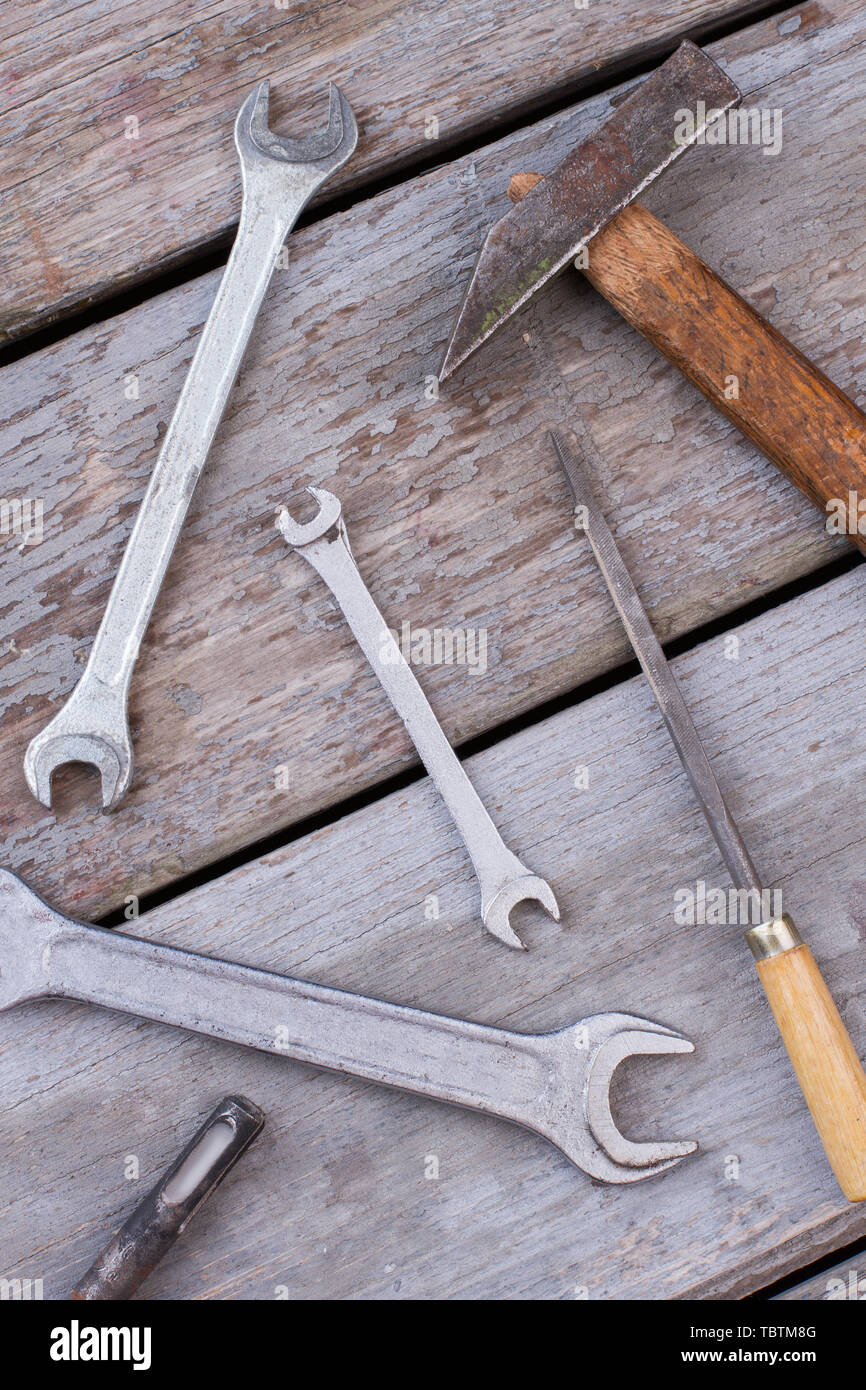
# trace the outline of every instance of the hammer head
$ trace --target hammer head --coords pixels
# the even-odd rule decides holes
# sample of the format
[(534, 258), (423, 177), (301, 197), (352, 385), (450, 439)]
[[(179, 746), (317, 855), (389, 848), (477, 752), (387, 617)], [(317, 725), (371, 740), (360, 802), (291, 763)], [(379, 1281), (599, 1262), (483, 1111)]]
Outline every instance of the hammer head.
[[(711, 58), (687, 40), (668, 60), (617, 106), (614, 113), (595, 135), (576, 148), (490, 229), (477, 261), (438, 376), (443, 380), (535, 293), (571, 263), (584, 246), (680, 156), (722, 112), (740, 102), (740, 91)], [(683, 111), (693, 113), (692, 122), (683, 122)]]

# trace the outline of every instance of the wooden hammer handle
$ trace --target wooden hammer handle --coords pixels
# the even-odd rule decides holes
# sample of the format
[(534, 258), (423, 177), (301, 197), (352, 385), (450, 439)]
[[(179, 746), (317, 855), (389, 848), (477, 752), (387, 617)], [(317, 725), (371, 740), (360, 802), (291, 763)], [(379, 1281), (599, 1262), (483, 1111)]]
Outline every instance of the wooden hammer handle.
[[(826, 515), (830, 501), (849, 506), (849, 492), (866, 503), (866, 417), (839, 388), (781, 335), (652, 214), (636, 202), (629, 205), (589, 243), (586, 277), (620, 314), (670, 360)], [(508, 193), (516, 202), (540, 176), (525, 174), (513, 178)], [(848, 538), (866, 553), (866, 536), (855, 529)]]

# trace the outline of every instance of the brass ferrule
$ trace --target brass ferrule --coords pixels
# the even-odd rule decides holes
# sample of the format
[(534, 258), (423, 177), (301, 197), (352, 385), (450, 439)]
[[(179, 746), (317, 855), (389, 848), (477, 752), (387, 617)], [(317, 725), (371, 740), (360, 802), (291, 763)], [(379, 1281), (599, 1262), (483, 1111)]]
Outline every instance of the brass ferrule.
[(784, 953), (795, 948), (803, 943), (799, 933), (788, 915), (784, 914), (773, 918), (750, 929), (744, 934), (756, 962)]

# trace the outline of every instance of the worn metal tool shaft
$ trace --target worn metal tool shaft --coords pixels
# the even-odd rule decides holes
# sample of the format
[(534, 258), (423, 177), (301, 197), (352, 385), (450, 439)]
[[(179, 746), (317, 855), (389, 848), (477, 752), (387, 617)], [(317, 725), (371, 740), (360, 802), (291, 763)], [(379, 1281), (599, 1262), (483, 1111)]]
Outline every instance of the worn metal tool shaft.
[(268, 81), (260, 82), (241, 107), (235, 126), (235, 142), (241, 166), (244, 192), (238, 233), (139, 510), (84, 671), (62, 708), (31, 742), (25, 756), (25, 774), (32, 794), (46, 806), (51, 806), (51, 777), (60, 764), (77, 761), (94, 765), (100, 772), (104, 808), (114, 806), (129, 787), (133, 769), (133, 751), (127, 712), (129, 688), (140, 645), (240, 366), (281, 248), (305, 204), (327, 178), (349, 158), (357, 143), (357, 127), (351, 108), (337, 87), (331, 86), (328, 127), (323, 131), (296, 141), (268, 130)]
[(606, 1182), (631, 1182), (665, 1170), (696, 1149), (694, 1142), (633, 1142), (621, 1135), (611, 1115), (609, 1089), (612, 1074), (621, 1061), (633, 1055), (692, 1052), (692, 1044), (673, 1030), (637, 1016), (609, 1012), (592, 1015), (553, 1034), (521, 1034), (388, 1003), (160, 945), (73, 921), (50, 909), (14, 874), (0, 870), (0, 1011), (36, 998), (57, 997), (92, 1003), (363, 1078), (514, 1121), (552, 1140), (577, 1167)]
[[(852, 1201), (866, 1200), (866, 1076), (845, 1026), (811, 954), (787, 914), (759, 922), (745, 933), (783, 1040), (833, 1170), (846, 1197)], [(595, 497), (586, 471), (562, 437), (554, 431), (550, 435), (574, 494), (576, 522), (587, 536), (635, 652), (648, 679), (676, 749), (735, 884), (763, 901), (759, 877), (725, 801), (678, 685), (648, 620), (634, 585)]]
[(260, 1108), (244, 1097), (228, 1096), (221, 1101), (186, 1147), (99, 1255), (69, 1296), (75, 1301), (128, 1300), (186, 1229), (193, 1216), (218, 1187), (262, 1129), (266, 1119)]
[(515, 949), (525, 949), (521, 940), (510, 924), (510, 913), (519, 902), (537, 900), (555, 920), (559, 919), (558, 905), (549, 883), (534, 873), (507, 847), (447, 738), (413, 672), (393, 638), (354, 560), (338, 497), (320, 488), (309, 488), (320, 509), (315, 519), (300, 524), (282, 507), (277, 524), (282, 536), (322, 577), (337, 600), (351, 630), (391, 702), (402, 719), (431, 778), (444, 801), (472, 860), (481, 892), (481, 915), (486, 929), (500, 941)]
[(588, 475), (559, 435), (553, 432), (551, 436), (560, 461), (567, 475), (575, 501), (576, 513), (586, 534), (631, 643), (652, 689), (667, 728), (698, 801), (710, 826), (732, 879), (737, 887), (762, 896), (763, 889), (753, 862), (727, 805), (687, 706), (608, 526), (594, 497)]

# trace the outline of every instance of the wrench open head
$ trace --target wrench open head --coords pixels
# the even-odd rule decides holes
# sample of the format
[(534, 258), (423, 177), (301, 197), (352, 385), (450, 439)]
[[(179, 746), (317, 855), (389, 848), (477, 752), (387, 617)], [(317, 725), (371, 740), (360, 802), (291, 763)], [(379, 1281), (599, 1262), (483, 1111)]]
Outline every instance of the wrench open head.
[(538, 1040), (551, 1048), (556, 1079), (546, 1099), (546, 1114), (538, 1129), (554, 1142), (575, 1164), (592, 1177), (609, 1183), (624, 1184), (654, 1176), (672, 1167), (697, 1150), (696, 1141), (631, 1141), (618, 1130), (611, 1112), (610, 1090), (613, 1074), (620, 1063), (633, 1056), (693, 1053), (694, 1044), (677, 1032), (639, 1016), (614, 1012), (592, 1015), (571, 1026)]
[(319, 510), (309, 522), (303, 523), (296, 521), (285, 506), (279, 509), (277, 526), (286, 543), (297, 549), (303, 549), (316, 542), (325, 538), (332, 529), (338, 528), (346, 540), (345, 531), (342, 519), (342, 509), (340, 499), (325, 489), (311, 486), (306, 489), (318, 504)]
[(325, 130), (297, 139), (279, 135), (268, 128), (269, 82), (266, 78), (256, 86), (243, 103), (236, 119), (234, 137), (241, 166), (245, 195), (248, 201), (259, 180), (272, 184), (275, 178), (285, 183), (287, 193), (293, 196), (300, 192), (306, 201), (321, 184), (348, 160), (356, 148), (358, 137), (357, 122), (351, 107), (339, 87), (331, 82), (329, 90), (329, 119)]
[(0, 868), (0, 1013), (24, 1003), (49, 996), (51, 992), (46, 980), (52, 944), (65, 920), (13, 873)]
[(486, 929), (496, 938), (513, 949), (522, 950), (528, 949), (509, 923), (512, 909), (520, 903), (528, 901), (538, 902), (555, 922), (560, 920), (560, 910), (551, 886), (543, 879), (529, 870), (517, 859), (513, 875), (495, 892), (482, 893), (482, 920)]
[(24, 762), (25, 777), (31, 792), (44, 806), (51, 808), (51, 777), (58, 767), (67, 763), (91, 764), (100, 773), (103, 809), (108, 810), (122, 798), (131, 782), (133, 767), (133, 750), (128, 721), (126, 689), (118, 690), (85, 673), (65, 704), (48, 724), (33, 738), (26, 751)]

